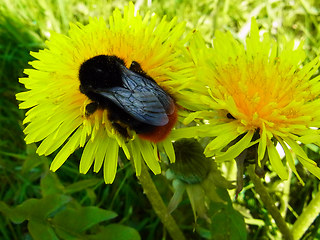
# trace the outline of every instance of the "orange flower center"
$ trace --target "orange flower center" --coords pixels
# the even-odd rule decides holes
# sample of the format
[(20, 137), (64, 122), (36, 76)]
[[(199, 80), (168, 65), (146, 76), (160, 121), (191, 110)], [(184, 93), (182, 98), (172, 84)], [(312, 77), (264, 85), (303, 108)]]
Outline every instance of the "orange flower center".
[(227, 102), (232, 101), (234, 108), (230, 107), (230, 113), (244, 125), (249, 129), (253, 129), (262, 128), (263, 123), (267, 126), (277, 128), (281, 128), (285, 127), (290, 123), (297, 122), (297, 118), (301, 117), (301, 106), (307, 101), (305, 91), (308, 86), (304, 81), (299, 80), (298, 75), (291, 71), (290, 67), (281, 66), (278, 62), (272, 63), (261, 60), (257, 61), (244, 61), (239, 58), (236, 64), (228, 64), (224, 66), (217, 67), (218, 72), (215, 76), (216, 86), (221, 86), (215, 94)]

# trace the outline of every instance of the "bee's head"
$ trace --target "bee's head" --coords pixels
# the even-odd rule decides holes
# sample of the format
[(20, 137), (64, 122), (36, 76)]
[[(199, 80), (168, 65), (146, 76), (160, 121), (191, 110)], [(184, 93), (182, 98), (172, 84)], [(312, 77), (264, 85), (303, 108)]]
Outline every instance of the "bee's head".
[(120, 86), (122, 85), (122, 80), (121, 78), (122, 74), (120, 69), (119, 64), (124, 64), (123, 60), (115, 56), (98, 55), (84, 62), (81, 66), (79, 71), (80, 89), (81, 92), (87, 95), (88, 93), (93, 92), (98, 89), (106, 89), (111, 87)]

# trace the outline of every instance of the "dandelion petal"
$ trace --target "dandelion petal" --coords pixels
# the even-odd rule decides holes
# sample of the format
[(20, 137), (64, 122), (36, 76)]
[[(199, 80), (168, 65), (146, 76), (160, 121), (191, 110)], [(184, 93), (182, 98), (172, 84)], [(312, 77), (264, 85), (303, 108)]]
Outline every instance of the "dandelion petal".
[(113, 182), (116, 174), (118, 160), (118, 156), (119, 146), (116, 141), (117, 140), (112, 140), (110, 139), (108, 146), (108, 151), (105, 157), (104, 162), (104, 177), (105, 183), (110, 184)]
[(56, 156), (51, 164), (50, 169), (50, 170), (55, 171), (64, 163), (67, 159), (79, 146), (80, 141), (81, 131), (79, 128), (71, 137), (61, 150), (59, 152)]
[(282, 163), (281, 159), (272, 141), (270, 139), (267, 144), (268, 156), (274, 171), (275, 171), (282, 180), (287, 180), (288, 178), (288, 172), (287, 170)]

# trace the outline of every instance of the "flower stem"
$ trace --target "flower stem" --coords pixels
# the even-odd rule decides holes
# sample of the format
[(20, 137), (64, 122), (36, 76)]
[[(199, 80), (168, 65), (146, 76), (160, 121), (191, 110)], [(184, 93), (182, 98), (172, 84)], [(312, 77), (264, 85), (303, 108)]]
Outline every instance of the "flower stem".
[(294, 224), (292, 228), (292, 232), (294, 239), (295, 240), (297, 240), (301, 238), (305, 232), (313, 222), (319, 215), (320, 211), (320, 191), (319, 191), (302, 213), (299, 217)]
[(292, 240), (293, 240), (293, 237), (285, 221), (278, 210), (269, 194), (258, 176), (255, 174), (254, 165), (249, 165), (247, 169), (251, 180), (253, 183), (255, 187), (256, 192), (259, 194), (262, 201), (268, 211), (271, 215), (275, 221), (279, 229), (283, 236), (283, 239)]
[(175, 240), (185, 240), (185, 238), (182, 232), (173, 218), (168, 212), (167, 208), (162, 199), (146, 167), (143, 163), (142, 166), (141, 174), (138, 178), (146, 195), (150, 202), (155, 212), (158, 216), (169, 233), (172, 239)]
[(290, 186), (291, 186), (290, 184), (292, 175), (292, 171), (288, 166), (288, 173), (289, 171), (288, 180), (284, 182), (283, 194), (280, 201), (281, 205), (280, 212), (283, 218), (286, 216), (289, 204)]

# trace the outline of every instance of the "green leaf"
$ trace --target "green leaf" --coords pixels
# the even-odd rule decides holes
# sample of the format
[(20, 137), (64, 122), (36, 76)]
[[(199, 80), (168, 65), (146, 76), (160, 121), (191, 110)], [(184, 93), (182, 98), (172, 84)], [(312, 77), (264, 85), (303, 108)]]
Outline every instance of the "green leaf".
[(210, 214), (212, 223), (211, 226), (212, 239), (236, 240), (246, 240), (247, 238), (246, 226), (243, 217), (240, 213), (233, 209), (231, 204), (226, 205), (221, 203), (212, 203), (210, 207)]
[(2, 202), (0, 202), (0, 212), (1, 212), (6, 216), (12, 221), (16, 223), (21, 223), (26, 220), (27, 215), (19, 212), (20, 211), (15, 211), (15, 209), (10, 208), (6, 203)]
[(113, 240), (139, 240), (141, 239), (139, 233), (133, 228), (126, 226), (125, 226), (118, 224), (110, 224), (102, 229), (99, 233), (93, 236), (88, 236), (88, 240), (106, 240), (104, 239)]
[(72, 209), (68, 208), (65, 210), (60, 212), (53, 218), (53, 222), (55, 226), (60, 226), (65, 229), (70, 233), (72, 232), (77, 233), (82, 232), (103, 221), (106, 221), (114, 218), (118, 215), (112, 211), (105, 210), (97, 207), (89, 206), (91, 207), (83, 207), (79, 209)]
[(196, 226), (196, 230), (199, 235), (204, 239), (212, 239), (212, 235), (210, 231), (202, 227), (198, 226), (197, 228)]
[(41, 179), (40, 184), (42, 196), (46, 196), (54, 194), (61, 194), (65, 192), (64, 187), (61, 183), (59, 179), (56, 174), (50, 171), (48, 171), (46, 175), (42, 178)]
[(66, 187), (66, 193), (71, 194), (75, 192), (76, 192), (89, 188), (93, 186), (95, 186), (100, 183), (103, 182), (101, 179), (91, 178), (91, 179), (79, 181)]
[(40, 158), (36, 153), (28, 154), (22, 166), (22, 172), (23, 174), (28, 172), (34, 168), (35, 168), (43, 163)]
[(34, 240), (59, 240), (52, 228), (45, 223), (40, 222), (36, 221), (29, 221), (28, 226), (28, 228), (29, 232)]
[(8, 217), (15, 223), (21, 223), (26, 220), (45, 221), (49, 214), (56, 211), (68, 202), (69, 202), (71, 198), (67, 196), (63, 195), (49, 195), (42, 199), (30, 199), (24, 202), (20, 205), (12, 209), (3, 202), (0, 203), (0, 211), (4, 213)]
[(22, 173), (24, 174), (41, 165), (45, 165), (43, 167), (44, 169), (48, 169), (48, 167), (49, 161), (47, 157), (43, 156), (39, 156), (36, 152), (37, 148), (36, 144), (32, 143), (34, 144), (28, 144), (26, 150), (27, 156), (24, 158), (25, 160), (22, 166)]
[(236, 187), (231, 182), (224, 178), (221, 172), (218, 168), (216, 163), (212, 162), (210, 169), (210, 171), (207, 177), (201, 184), (206, 193), (206, 194), (209, 198), (211, 200), (215, 202), (231, 202), (229, 195), (226, 189), (231, 189)]

